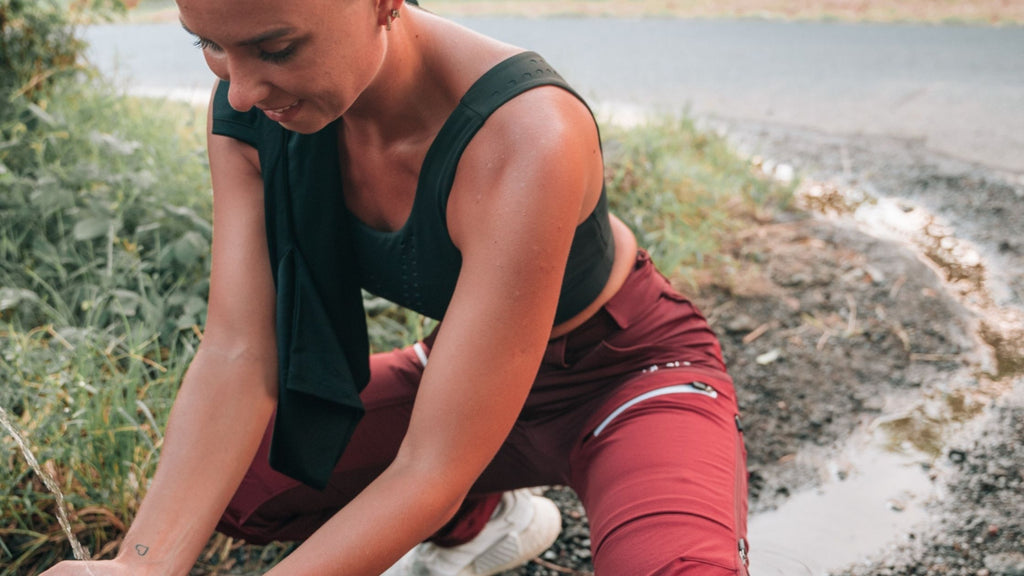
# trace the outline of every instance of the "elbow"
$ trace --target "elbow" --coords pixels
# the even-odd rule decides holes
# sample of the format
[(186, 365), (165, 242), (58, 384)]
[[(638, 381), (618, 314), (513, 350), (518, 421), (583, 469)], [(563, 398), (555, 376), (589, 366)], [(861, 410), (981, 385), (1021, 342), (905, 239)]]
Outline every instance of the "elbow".
[(186, 381), (201, 381), (205, 389), (210, 384), (216, 383), (218, 388), (226, 391), (244, 394), (244, 397), (252, 397), (254, 392), (262, 392), (258, 397), (276, 405), (278, 384), (276, 350), (268, 350), (251, 346), (220, 346), (211, 341), (205, 341), (200, 345), (189, 367)]
[(476, 478), (459, 473), (458, 467), (436, 462), (426, 462), (422, 459), (404, 458), (401, 451), (389, 468), (388, 473), (413, 490), (422, 506), (421, 510), (428, 514), (431, 533), (441, 529), (456, 515)]

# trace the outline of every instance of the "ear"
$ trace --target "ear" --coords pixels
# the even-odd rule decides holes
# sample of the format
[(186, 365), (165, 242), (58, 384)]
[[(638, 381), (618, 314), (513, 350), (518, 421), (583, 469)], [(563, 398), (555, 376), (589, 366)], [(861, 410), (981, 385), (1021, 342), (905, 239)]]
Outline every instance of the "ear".
[(405, 4), (404, 0), (377, 0), (378, 24), (385, 27), (390, 30), (391, 23), (395, 19), (400, 17), (405, 8)]

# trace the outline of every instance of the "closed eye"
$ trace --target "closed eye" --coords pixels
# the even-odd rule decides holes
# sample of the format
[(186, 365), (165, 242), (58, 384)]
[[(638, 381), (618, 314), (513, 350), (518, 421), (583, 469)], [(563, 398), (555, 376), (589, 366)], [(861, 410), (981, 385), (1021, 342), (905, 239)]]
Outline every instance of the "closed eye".
[(273, 52), (269, 52), (261, 50), (259, 54), (260, 59), (270, 63), (278, 64), (286, 62), (295, 52), (296, 48), (296, 44), (293, 44), (283, 49)]
[(222, 48), (215, 43), (209, 40), (196, 36), (193, 45), (203, 50), (210, 50), (216, 52), (221, 52)]
[[(259, 52), (259, 58), (265, 62), (277, 64), (286, 62), (294, 53), (297, 46), (293, 44), (284, 49), (272, 52), (261, 50)], [(197, 36), (193, 42), (193, 45), (202, 50), (210, 50), (214, 52), (222, 52), (223, 50), (219, 45), (209, 40)]]

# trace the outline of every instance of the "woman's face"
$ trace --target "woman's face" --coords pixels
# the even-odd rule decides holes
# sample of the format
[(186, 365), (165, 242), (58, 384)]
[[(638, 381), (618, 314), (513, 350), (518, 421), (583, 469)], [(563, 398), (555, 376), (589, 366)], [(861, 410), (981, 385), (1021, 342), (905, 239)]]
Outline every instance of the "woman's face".
[(288, 129), (303, 133), (317, 132), (345, 112), (375, 77), (383, 59), (385, 48), (379, 13), (381, 9), (376, 0), (177, 0), (183, 26), (196, 37), (210, 69), (221, 79), (230, 81), (229, 102), (234, 109), (246, 111), (255, 106)]

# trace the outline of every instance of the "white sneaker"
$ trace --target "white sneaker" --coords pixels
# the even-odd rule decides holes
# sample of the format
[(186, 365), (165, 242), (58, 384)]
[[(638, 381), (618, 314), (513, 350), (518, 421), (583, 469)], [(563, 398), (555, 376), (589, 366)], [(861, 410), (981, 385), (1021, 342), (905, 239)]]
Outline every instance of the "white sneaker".
[(415, 547), (381, 576), (486, 576), (493, 575), (526, 563), (548, 548), (556, 539), (561, 529), (561, 518), (558, 509), (551, 500), (533, 494), (528, 490), (523, 489), (504, 493), (498, 507), (482, 531), (472, 541), (453, 547), (441, 547), (431, 543), (424, 543)]

